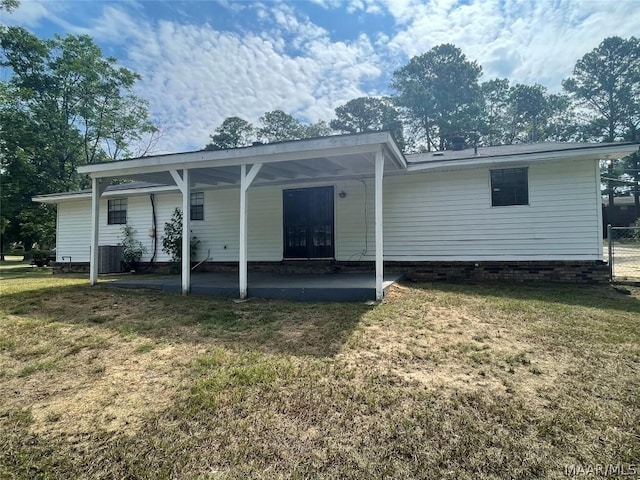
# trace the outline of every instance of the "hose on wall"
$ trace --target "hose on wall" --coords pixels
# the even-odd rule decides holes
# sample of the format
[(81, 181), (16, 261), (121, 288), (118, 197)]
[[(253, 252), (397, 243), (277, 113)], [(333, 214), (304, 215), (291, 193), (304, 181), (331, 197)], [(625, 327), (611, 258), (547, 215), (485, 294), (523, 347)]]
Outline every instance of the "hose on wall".
[(157, 255), (158, 242), (157, 221), (155, 203), (155, 199), (154, 194), (150, 194), (149, 197), (151, 205), (152, 215), (152, 225), (153, 237), (152, 235), (153, 251), (152, 255), (146, 266), (142, 268), (142, 271), (146, 271), (152, 267), (156, 259)]

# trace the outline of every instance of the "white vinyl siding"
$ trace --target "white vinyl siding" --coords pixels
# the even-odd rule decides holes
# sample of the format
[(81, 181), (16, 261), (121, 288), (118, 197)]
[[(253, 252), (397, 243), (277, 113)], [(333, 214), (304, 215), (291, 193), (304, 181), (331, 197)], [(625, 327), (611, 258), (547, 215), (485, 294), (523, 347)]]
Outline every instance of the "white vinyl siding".
[(385, 259), (402, 261), (425, 260), (479, 260), (602, 260), (597, 204), (598, 192), (594, 183), (594, 161), (537, 164), (529, 166), (529, 205), (491, 207), (489, 168), (436, 173), (425, 173), (385, 178), (385, 246)]
[(91, 201), (86, 199), (73, 201), (62, 202), (57, 205), (56, 251), (56, 262), (88, 262), (90, 254), (91, 226)]
[[(598, 215), (599, 195), (595, 175), (597, 171), (593, 161), (529, 164), (529, 205), (491, 207), (490, 167), (446, 172), (418, 172), (384, 177), (384, 221), (385, 261), (573, 260), (602, 260), (602, 250)], [(365, 217), (365, 185), (357, 180), (273, 186), (251, 187), (248, 192), (248, 257), (250, 261), (282, 261), (283, 249), (282, 189), (333, 185), (335, 194), (335, 254), (337, 260), (375, 260), (374, 192), (373, 178), (366, 178), (366, 222)], [(195, 259), (225, 262), (238, 262), (239, 228), (239, 189), (204, 190), (205, 220), (191, 222), (192, 232), (200, 241)], [(90, 227), (90, 199), (61, 202), (58, 206), (57, 260), (70, 255), (74, 261), (89, 261)], [(142, 261), (149, 261), (153, 250), (149, 229), (153, 228), (149, 195), (128, 196), (128, 220), (147, 249)], [(155, 194), (158, 237), (157, 261), (170, 260), (161, 248), (164, 225), (181, 202), (180, 194)], [(121, 225), (107, 225), (107, 201), (103, 199), (100, 208), (100, 245), (120, 244)], [(347, 194), (343, 199), (338, 196), (343, 191)]]

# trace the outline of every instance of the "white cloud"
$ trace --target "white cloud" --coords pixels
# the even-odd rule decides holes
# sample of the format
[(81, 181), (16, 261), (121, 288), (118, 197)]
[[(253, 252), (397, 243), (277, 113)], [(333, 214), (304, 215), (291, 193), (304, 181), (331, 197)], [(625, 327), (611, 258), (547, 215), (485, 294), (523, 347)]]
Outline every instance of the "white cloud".
[(125, 63), (144, 77), (139, 89), (141, 96), (149, 100), (152, 113), (162, 118), (169, 130), (164, 138), (164, 149), (172, 151), (199, 148), (207, 143), (209, 134), (228, 116), (237, 115), (255, 123), (266, 111), (281, 109), (307, 121), (330, 120), (335, 108), (353, 98), (365, 94), (360, 87), (361, 81), (378, 77), (382, 72), (376, 64), (378, 58), (367, 36), (363, 34), (353, 42), (332, 42), (327, 32), (303, 17), (299, 16), (287, 5), (272, 4), (260, 14), (271, 27), (270, 32), (238, 33), (218, 31), (207, 25), (190, 25), (169, 21), (150, 22), (131, 19), (125, 11), (113, 6), (106, 7), (92, 29), (94, 36), (104, 42), (117, 42), (126, 46)]
[(473, 0), (467, 4), (460, 4), (453, 0), (432, 0), (426, 3), (409, 0), (388, 0), (384, 5), (397, 22), (398, 30), (389, 41), (390, 52), (398, 56), (405, 55), (409, 57), (421, 54), (440, 43), (452, 43), (461, 48), (468, 58), (475, 60), (484, 68), (485, 78), (508, 77), (514, 82), (541, 83), (553, 91), (559, 91), (562, 79), (570, 75), (573, 66), (580, 57), (598, 45), (605, 37), (616, 35), (624, 37), (637, 35), (640, 19), (637, 0), (623, 0), (615, 2), (595, 0), (580, 2), (573, 0), (538, 1), (528, 0)]
[(4, 11), (0, 11), (0, 22), (10, 25), (15, 25), (32, 28), (36, 27), (45, 20), (50, 20), (55, 23), (61, 19), (57, 14), (61, 13), (65, 10), (67, 6), (59, 3), (51, 3), (41, 0), (21, 1), (17, 9), (10, 13)]
[(343, 1), (339, 0), (310, 0), (311, 2), (320, 6), (325, 9), (337, 8), (341, 6)]
[[(211, 12), (206, 3), (178, 4), (183, 13), (171, 20), (149, 19), (149, 4), (123, 3), (105, 4), (94, 18), (86, 17), (94, 7), (90, 3), (29, 1), (23, 2), (14, 14), (5, 16), (11, 23), (34, 27), (50, 22), (70, 33), (89, 33), (110, 54), (115, 52), (128, 67), (144, 75), (138, 90), (140, 96), (149, 100), (154, 117), (159, 118), (166, 132), (163, 148), (170, 151), (199, 148), (207, 142), (209, 134), (228, 116), (239, 115), (255, 123), (264, 112), (280, 108), (307, 121), (330, 120), (336, 107), (357, 96), (385, 94), (391, 71), (407, 63), (409, 57), (421, 54), (440, 43), (453, 43), (484, 68), (485, 78), (508, 77), (512, 82), (541, 83), (553, 91), (559, 91), (561, 80), (569, 76), (576, 60), (599, 44), (605, 37), (615, 35), (626, 37), (637, 34), (640, 16), (636, 0), (587, 0), (402, 0), (311, 0), (324, 9), (340, 11), (340, 22), (357, 22), (357, 31), (367, 32), (349, 40), (332, 38), (333, 26), (325, 13), (322, 25), (304, 15), (299, 4), (274, 1), (261, 3), (218, 0), (217, 15), (229, 15), (229, 24), (223, 30), (204, 23)], [(386, 25), (377, 31), (371, 25)], [(389, 29), (389, 19), (396, 23)]]

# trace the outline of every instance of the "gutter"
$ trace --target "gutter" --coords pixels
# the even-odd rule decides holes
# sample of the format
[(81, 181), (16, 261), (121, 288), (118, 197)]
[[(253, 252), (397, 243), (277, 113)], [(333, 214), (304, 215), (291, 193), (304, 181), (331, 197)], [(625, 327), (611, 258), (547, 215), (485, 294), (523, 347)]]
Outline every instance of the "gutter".
[[(101, 196), (101, 198), (106, 198), (128, 196), (138, 196), (159, 193), (168, 193), (179, 192), (179, 189), (175, 186), (160, 186), (158, 187), (147, 187), (132, 189), (128, 189), (105, 191)], [(82, 199), (91, 199), (91, 191), (80, 191), (78, 192), (68, 192), (35, 196), (31, 199), (36, 202), (48, 204), (53, 204), (61, 202)]]
[(606, 159), (619, 156), (623, 154), (627, 155), (636, 152), (640, 144), (634, 143), (625, 143), (617, 145), (578, 147), (570, 149), (541, 152), (530, 152), (515, 154), (494, 155), (487, 157), (470, 157), (455, 159), (430, 160), (408, 163), (407, 171), (446, 170), (472, 168), (480, 166), (525, 163), (533, 163), (564, 160)]

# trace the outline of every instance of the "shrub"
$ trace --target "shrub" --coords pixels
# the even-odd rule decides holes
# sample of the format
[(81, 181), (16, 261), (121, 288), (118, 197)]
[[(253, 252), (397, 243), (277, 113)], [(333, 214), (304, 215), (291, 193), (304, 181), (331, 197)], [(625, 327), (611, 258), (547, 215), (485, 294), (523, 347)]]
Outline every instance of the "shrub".
[(31, 264), (40, 267), (47, 266), (50, 264), (51, 258), (53, 255), (51, 251), (45, 250), (33, 250), (30, 252), (31, 258)]
[(145, 246), (138, 240), (134, 238), (137, 231), (128, 225), (122, 226), (122, 238), (121, 236), (123, 251), (123, 266), (124, 270), (135, 270), (144, 253), (147, 251)]
[[(182, 227), (183, 217), (180, 209), (176, 207), (170, 220), (164, 224), (164, 235), (162, 241), (162, 251), (170, 255), (173, 262), (181, 262), (182, 256)], [(190, 241), (190, 259), (193, 260), (196, 255), (198, 246), (200, 242), (193, 234)]]

